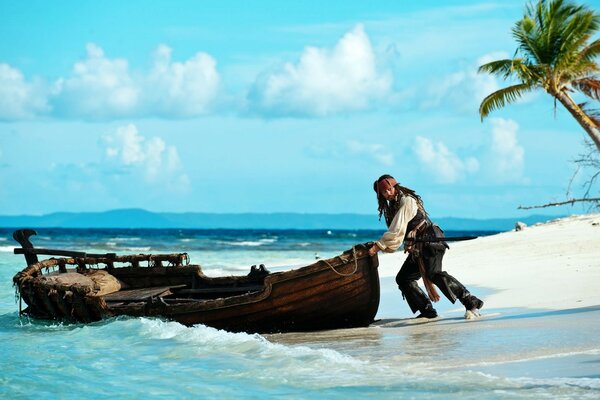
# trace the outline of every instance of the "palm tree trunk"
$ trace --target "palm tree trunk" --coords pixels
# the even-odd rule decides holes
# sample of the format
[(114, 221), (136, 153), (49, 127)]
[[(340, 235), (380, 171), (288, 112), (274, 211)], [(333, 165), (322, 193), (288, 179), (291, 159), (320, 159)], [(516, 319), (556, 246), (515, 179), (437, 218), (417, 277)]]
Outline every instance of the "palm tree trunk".
[(596, 146), (600, 153), (600, 129), (590, 117), (583, 111), (579, 105), (575, 103), (569, 95), (563, 92), (558, 92), (560, 93), (553, 94), (563, 105), (572, 115), (588, 134)]

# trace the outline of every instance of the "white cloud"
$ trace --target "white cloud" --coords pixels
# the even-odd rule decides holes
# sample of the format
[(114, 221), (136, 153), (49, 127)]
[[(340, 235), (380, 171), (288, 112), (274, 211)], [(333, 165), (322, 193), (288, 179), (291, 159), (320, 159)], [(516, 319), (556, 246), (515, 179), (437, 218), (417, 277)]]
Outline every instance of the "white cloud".
[(490, 118), (491, 129), (487, 145), (470, 151), (478, 157), (468, 156), (460, 157), (452, 151), (442, 142), (434, 142), (428, 138), (417, 136), (414, 143), (413, 150), (422, 167), (439, 183), (453, 183), (461, 181), (468, 177), (472, 179), (477, 178), (483, 182), (500, 184), (511, 183), (527, 183), (528, 179), (524, 175), (524, 163), (525, 153), (523, 148), (518, 142), (517, 134), (519, 127), (515, 121), (508, 119)]
[(186, 192), (189, 188), (189, 179), (183, 170), (177, 150), (174, 146), (169, 146), (159, 137), (146, 138), (138, 133), (137, 127), (132, 124), (119, 127), (114, 133), (103, 137), (106, 144), (105, 153), (108, 159), (140, 172), (148, 183), (167, 184), (169, 188)]
[(166, 117), (187, 117), (201, 115), (207, 112), (218, 94), (220, 78), (216, 68), (216, 62), (209, 54), (199, 52), (185, 62), (175, 62), (171, 60), (171, 49), (161, 44), (156, 51), (153, 65), (150, 72), (130, 71), (128, 60), (118, 58), (112, 59), (106, 56), (102, 48), (90, 42), (86, 47), (87, 53), (85, 59), (76, 62), (69, 76), (57, 79), (48, 91), (40, 81), (27, 82), (20, 71), (6, 64), (0, 64), (0, 119), (17, 119), (30, 118), (46, 114), (80, 118), (105, 119), (154, 115)]
[(425, 109), (440, 108), (451, 108), (460, 112), (473, 113), (477, 113), (481, 102), (486, 96), (500, 88), (496, 78), (490, 74), (478, 73), (478, 67), (486, 62), (509, 57), (506, 53), (495, 52), (487, 54), (481, 57), (473, 64), (467, 66), (451, 74), (433, 80), (425, 90), (426, 94), (420, 104), (421, 108)]
[(390, 166), (394, 164), (394, 157), (392, 152), (385, 146), (380, 144), (362, 143), (354, 140), (347, 142), (347, 146), (351, 153), (356, 154), (363, 154), (376, 161), (377, 162), (386, 166)]
[(100, 118), (105, 117), (119, 117), (131, 115), (136, 111), (140, 89), (130, 74), (127, 60), (121, 59), (110, 59), (104, 56), (104, 51), (99, 47), (91, 43), (86, 46), (88, 56), (85, 60), (75, 63), (70, 77), (59, 79), (56, 83), (54, 102), (57, 106), (57, 111), (62, 114), (84, 117)]
[(41, 81), (27, 82), (21, 71), (6, 64), (0, 62), (0, 120), (5, 119), (9, 120), (31, 118), (38, 114), (47, 112), (49, 109), (46, 99), (45, 90)]
[(276, 70), (262, 74), (257, 80), (249, 95), (250, 108), (258, 112), (270, 115), (311, 115), (322, 116), (341, 111), (367, 109), (373, 100), (384, 97), (390, 90), (392, 80), (390, 74), (380, 74), (377, 70), (375, 55), (368, 37), (361, 25), (357, 25), (354, 29), (344, 35), (333, 49), (307, 47), (301, 55), (297, 63), (287, 63)]
[(171, 62), (171, 48), (161, 44), (155, 52), (154, 65), (152, 71), (149, 75), (145, 84), (145, 95), (150, 109), (159, 114), (181, 116), (191, 116), (205, 113), (217, 95), (220, 79), (216, 67), (216, 59), (205, 53), (198, 53), (190, 59), (184, 62)]
[(469, 157), (463, 160), (451, 151), (441, 142), (434, 143), (429, 139), (417, 135), (413, 150), (422, 166), (425, 170), (429, 172), (437, 182), (446, 183), (453, 183), (463, 179), (466, 174), (471, 174), (479, 170), (479, 161), (473, 157)]
[(524, 151), (523, 147), (519, 145), (517, 138), (518, 124), (514, 121), (509, 119), (495, 118), (491, 118), (490, 122), (492, 126), (491, 135), (490, 164), (492, 173), (500, 182), (516, 182), (523, 181), (524, 157)]

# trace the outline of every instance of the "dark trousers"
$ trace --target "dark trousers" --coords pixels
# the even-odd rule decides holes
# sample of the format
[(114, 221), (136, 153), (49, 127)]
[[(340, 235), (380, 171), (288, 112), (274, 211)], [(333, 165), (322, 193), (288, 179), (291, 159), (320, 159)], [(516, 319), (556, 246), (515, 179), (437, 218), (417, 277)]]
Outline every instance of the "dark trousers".
[[(426, 244), (422, 249), (422, 256), (427, 276), (442, 292), (453, 304), (458, 299), (467, 309), (480, 308), (483, 304), (480, 300), (470, 294), (466, 288), (456, 279), (447, 273), (442, 271), (442, 260), (446, 250), (443, 246)], [(417, 259), (411, 254), (406, 259), (396, 277), (396, 281), (406, 300), (413, 312), (419, 311), (434, 310), (430, 300), (420, 288), (416, 281), (422, 277), (419, 268)]]
[[(427, 244), (423, 246), (423, 259), (428, 278), (433, 281), (433, 279), (437, 274), (442, 272), (442, 260), (445, 253), (445, 248), (436, 249)], [(411, 254), (406, 259), (396, 277), (396, 282), (400, 288), (412, 281), (415, 281), (421, 278), (421, 273), (420, 273), (417, 261)]]

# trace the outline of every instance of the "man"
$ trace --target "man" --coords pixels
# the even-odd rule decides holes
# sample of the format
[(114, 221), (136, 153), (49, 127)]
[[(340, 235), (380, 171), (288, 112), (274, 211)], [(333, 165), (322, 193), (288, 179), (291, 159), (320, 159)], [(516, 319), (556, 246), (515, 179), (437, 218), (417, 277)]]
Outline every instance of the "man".
[[(437, 313), (430, 300), (439, 301), (439, 296), (433, 284), (437, 286), (448, 299), (453, 303), (458, 299), (466, 308), (465, 318), (470, 319), (477, 316), (484, 303), (472, 294), (455, 278), (442, 270), (442, 259), (448, 246), (444, 241), (421, 242), (427, 238), (443, 238), (443, 231), (431, 222), (424, 208), (421, 198), (412, 190), (402, 186), (391, 175), (382, 175), (374, 184), (374, 189), (377, 194), (379, 218), (384, 215), (388, 230), (369, 250), (370, 255), (375, 255), (378, 251), (395, 252), (404, 242), (405, 250), (409, 254), (396, 277), (396, 281), (402, 293), (413, 313), (420, 312), (417, 318), (437, 318)], [(418, 278), (423, 278), (429, 297), (422, 290), (417, 283)]]

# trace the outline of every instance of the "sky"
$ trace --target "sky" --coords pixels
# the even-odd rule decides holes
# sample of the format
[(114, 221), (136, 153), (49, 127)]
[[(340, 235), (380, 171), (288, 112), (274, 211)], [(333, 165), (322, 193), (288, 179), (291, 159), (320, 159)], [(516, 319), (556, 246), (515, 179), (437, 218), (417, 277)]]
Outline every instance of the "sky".
[(0, 1), (0, 215), (15, 215), (139, 208), (159, 212), (211, 212), (222, 213), (275, 212), (376, 214), (377, 205), (372, 183), (386, 172), (421, 195), (432, 217), (488, 218), (525, 216), (536, 213), (559, 215), (586, 212), (582, 207), (559, 207), (520, 211), (518, 207), (564, 200), (582, 193), (586, 174), (576, 172), (575, 158), (585, 152), (583, 128), (545, 93), (536, 92), (480, 121), (478, 106), (485, 95), (512, 83), (476, 71), (479, 64), (512, 56), (517, 48), (510, 29), (523, 14), (526, 1), (309, 1), (76, 1)]

